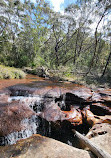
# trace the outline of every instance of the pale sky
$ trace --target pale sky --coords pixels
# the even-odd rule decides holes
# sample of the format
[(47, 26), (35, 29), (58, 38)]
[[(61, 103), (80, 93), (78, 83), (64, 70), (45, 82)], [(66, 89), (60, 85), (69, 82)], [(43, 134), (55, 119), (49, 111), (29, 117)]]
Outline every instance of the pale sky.
[(47, 1), (51, 4), (53, 5), (51, 6), (53, 6), (55, 11), (58, 12), (64, 13), (62, 12), (64, 12), (64, 8), (70, 4), (75, 2), (77, 0), (44, 0)]
[(63, 3), (64, 5), (64, 0), (49, 0), (52, 4), (54, 8), (55, 11), (59, 12), (60, 11), (61, 12), (62, 11), (61, 6)]
[[(70, 4), (75, 2), (77, 0), (45, 0), (45, 1), (50, 3), (53, 7), (56, 12), (60, 12), (63, 13), (64, 11), (64, 7), (68, 6)], [(35, 3), (37, 1), (35, 0), (30, 0)]]

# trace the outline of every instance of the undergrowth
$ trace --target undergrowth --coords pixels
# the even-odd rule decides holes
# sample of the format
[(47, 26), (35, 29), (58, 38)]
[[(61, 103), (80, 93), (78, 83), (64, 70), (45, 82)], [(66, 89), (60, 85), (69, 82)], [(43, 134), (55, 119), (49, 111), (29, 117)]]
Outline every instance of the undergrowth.
[(25, 78), (26, 74), (21, 70), (13, 67), (8, 67), (1, 65), (0, 66), (0, 79), (20, 79)]

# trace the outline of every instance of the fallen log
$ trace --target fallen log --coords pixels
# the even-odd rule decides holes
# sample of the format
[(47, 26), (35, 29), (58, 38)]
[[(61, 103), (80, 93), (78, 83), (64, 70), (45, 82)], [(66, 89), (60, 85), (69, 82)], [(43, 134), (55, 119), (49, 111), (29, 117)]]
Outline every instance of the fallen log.
[(102, 158), (111, 158), (111, 155), (102, 149), (101, 149), (93, 143), (87, 138), (75, 130), (74, 129), (72, 130), (74, 133), (82, 143), (92, 151), (97, 157)]

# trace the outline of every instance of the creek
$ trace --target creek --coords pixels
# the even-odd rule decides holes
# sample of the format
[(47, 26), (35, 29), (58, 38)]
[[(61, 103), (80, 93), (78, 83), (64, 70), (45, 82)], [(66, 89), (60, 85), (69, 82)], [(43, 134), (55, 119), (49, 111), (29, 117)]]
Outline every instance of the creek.
[[(52, 138), (63, 142), (75, 147), (81, 148), (80, 144), (77, 138), (73, 134), (72, 129), (76, 129), (83, 134), (87, 134), (91, 126), (86, 120), (85, 122), (85, 116), (83, 119), (83, 113), (80, 112), (85, 109), (85, 112), (91, 106), (95, 99), (92, 100), (92, 91), (88, 88), (81, 85), (74, 84), (69, 82), (61, 82), (51, 81), (46, 79), (31, 75), (27, 75), (26, 79), (1, 80), (0, 81), (0, 106), (1, 110), (0, 117), (2, 124), (0, 128), (0, 145), (14, 144), (18, 141), (16, 140), (25, 139), (35, 134), (38, 134)], [(107, 114), (110, 111), (105, 109)], [(91, 109), (94, 111), (94, 108)]]

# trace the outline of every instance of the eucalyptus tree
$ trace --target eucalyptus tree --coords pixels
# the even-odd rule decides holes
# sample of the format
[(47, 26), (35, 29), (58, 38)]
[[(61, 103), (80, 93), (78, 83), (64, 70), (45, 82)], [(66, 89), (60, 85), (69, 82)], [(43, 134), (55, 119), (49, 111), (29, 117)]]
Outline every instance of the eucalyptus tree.
[[(16, 52), (14, 52), (15, 50), (16, 45), (15, 40), (17, 36), (17, 34), (20, 30), (19, 27), (20, 23), (20, 19), (23, 15), (23, 10), (24, 12), (23, 5), (19, 0), (11, 1), (13, 0), (2, 0), (0, 3), (0, 38), (2, 39), (0, 43), (0, 48), (2, 48), (1, 52), (0, 50), (1, 55), (4, 59), (5, 61), (5, 65), (6, 63), (12, 66), (14, 61), (13, 60), (13, 56), (15, 56)], [(7, 42), (9, 46), (10, 44), (10, 47), (7, 47)], [(2, 58), (1, 59), (2, 61)]]
[(22, 20), (23, 29), (20, 35), (19, 34), (19, 39), (23, 39), (20, 41), (22, 42), (20, 45), (18, 41), (19, 47), (22, 47), (24, 52), (27, 52), (24, 57), (26, 58), (30, 57), (30, 62), (28, 62), (31, 67), (31, 65), (33, 66), (41, 62), (40, 60), (44, 61), (43, 60), (45, 59), (43, 59), (41, 50), (43, 46), (43, 45), (47, 38), (47, 34), (50, 27), (49, 22), (49, 15), (51, 11), (50, 6), (42, 0), (42, 1), (39, 0), (35, 2), (37, 3), (32, 3), (32, 2), (28, 0), (27, 2), (27, 0), (24, 2), (25, 10), (25, 16)]
[[(101, 2), (86, 0), (84, 1), (78, 0), (76, 5), (71, 5), (66, 8), (66, 12), (68, 16), (74, 19), (74, 27), (71, 33), (73, 38), (74, 39), (71, 38), (70, 43), (71, 45), (73, 39), (73, 41), (73, 48), (71, 57), (67, 59), (65, 63), (71, 61), (69, 62), (73, 62), (75, 66), (79, 65), (83, 66), (81, 67), (82, 69), (86, 66), (85, 65), (87, 66), (85, 70), (87, 75), (90, 72), (92, 68), (98, 68), (100, 64), (101, 66), (103, 66), (103, 62), (102, 65), (101, 64), (101, 62), (103, 59), (105, 55), (103, 51), (106, 48), (107, 42), (104, 36), (105, 35), (104, 32), (105, 32), (104, 27), (108, 26), (107, 25), (107, 24), (104, 25), (103, 23), (104, 19), (106, 23), (105, 17), (106, 19), (110, 13), (110, 9), (111, 5), (110, 1), (101, 1)], [(106, 35), (108, 34), (108, 30), (107, 28)], [(107, 52), (107, 48), (105, 51)], [(98, 62), (97, 61), (100, 61), (100, 63)], [(76, 27), (75, 25), (76, 22)], [(101, 31), (100, 29), (101, 27)]]
[[(98, 35), (98, 29), (102, 21), (104, 21), (108, 16), (109, 15), (111, 14), (111, 4), (110, 0), (98, 0), (98, 3), (96, 3), (95, 10), (97, 14), (98, 18), (98, 21), (97, 21), (95, 30), (94, 35), (95, 38), (94, 49), (92, 58), (90, 62), (89, 68), (87, 72), (87, 75), (91, 70), (91, 69), (95, 62), (95, 59), (99, 51), (98, 52), (99, 45), (98, 47), (99, 43), (99, 39), (100, 37)], [(102, 28), (106, 27), (103, 22), (102, 26), (101, 31), (102, 29), (100, 36), (102, 33), (102, 36), (104, 36), (104, 32), (103, 32)], [(106, 26), (108, 24), (108, 20), (107, 18), (107, 22)]]
[(36, 3), (33, 3), (29, 0), (24, 0), (24, 3), (19, 0), (2, 0), (0, 3), (0, 8), (1, 30), (0, 35), (2, 39), (1, 45), (2, 49), (2, 54), (6, 54), (5, 48), (3, 49), (4, 44), (3, 41), (4, 34), (8, 35), (7, 36), (7, 39), (11, 46), (9, 52), (7, 56), (7, 64), (18, 67), (27, 66), (33, 64), (35, 57), (38, 57), (40, 51), (40, 47), (41, 47), (45, 39), (45, 35), (47, 34), (48, 26), (48, 15), (50, 11), (50, 9), (49, 5), (42, 0), (37, 0)]
[[(84, 51), (83, 48), (87, 50), (89, 47), (89, 45), (85, 46), (83, 45), (86, 45), (85, 41), (89, 34), (89, 30), (90, 30), (87, 25), (92, 23), (91, 19), (90, 21), (89, 12), (90, 12), (91, 14), (93, 10), (91, 7), (90, 11), (88, 12), (87, 13), (88, 8), (88, 4), (86, 8), (85, 4), (81, 9), (79, 6), (80, 5), (71, 5), (66, 8), (64, 16), (59, 13), (52, 13), (50, 19), (51, 30), (50, 31), (49, 38), (46, 43), (47, 50), (51, 52), (51, 54), (50, 58), (53, 58), (49, 61), (53, 61), (53, 62), (57, 69), (60, 65), (66, 65), (69, 63), (73, 63), (75, 64), (77, 57), (78, 59), (82, 51)], [(84, 14), (88, 13), (87, 14), (87, 15)]]

